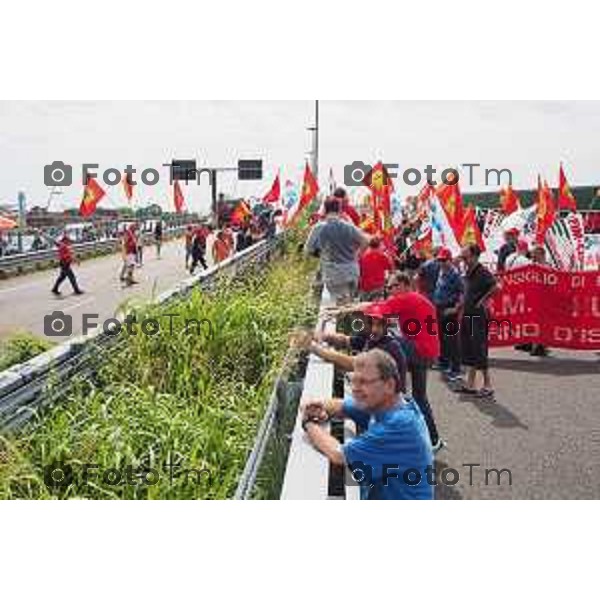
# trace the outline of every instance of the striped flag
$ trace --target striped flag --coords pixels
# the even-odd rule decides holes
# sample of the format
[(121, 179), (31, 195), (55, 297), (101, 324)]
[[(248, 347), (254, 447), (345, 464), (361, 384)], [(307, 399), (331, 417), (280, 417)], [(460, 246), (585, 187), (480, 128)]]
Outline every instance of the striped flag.
[(431, 203), (431, 216), (432, 238), (433, 246), (440, 247), (445, 247), (449, 249), (454, 257), (460, 255), (460, 247), (456, 237), (455, 232), (449, 221), (446, 211), (442, 206), (440, 200), (436, 195)]
[(572, 240), (569, 226), (564, 219), (557, 219), (547, 231), (545, 239), (545, 246), (549, 262), (553, 266), (558, 269), (566, 271), (575, 270), (575, 248)]

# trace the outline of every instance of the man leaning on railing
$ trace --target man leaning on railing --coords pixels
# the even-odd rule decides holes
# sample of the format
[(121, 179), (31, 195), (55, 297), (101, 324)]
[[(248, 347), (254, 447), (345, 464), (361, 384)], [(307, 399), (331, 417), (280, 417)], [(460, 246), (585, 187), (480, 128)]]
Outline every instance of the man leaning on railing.
[[(311, 443), (335, 465), (346, 465), (353, 475), (353, 481), (360, 484), (360, 499), (433, 499), (434, 488), (428, 481), (427, 473), (433, 462), (432, 449), (424, 419), (415, 402), (405, 397), (401, 390), (402, 384), (394, 359), (381, 349), (374, 349), (354, 357), (354, 370), (351, 376), (352, 395), (344, 400), (338, 399), (308, 401), (303, 408), (303, 426)], [(353, 420), (365, 431), (343, 445), (321, 425), (331, 417), (345, 417)]]

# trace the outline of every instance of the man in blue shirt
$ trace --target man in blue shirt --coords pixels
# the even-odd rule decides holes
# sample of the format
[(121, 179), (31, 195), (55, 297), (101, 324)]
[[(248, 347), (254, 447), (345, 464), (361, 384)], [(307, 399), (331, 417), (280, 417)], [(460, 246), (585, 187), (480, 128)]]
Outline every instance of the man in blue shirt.
[[(381, 349), (374, 349), (354, 357), (354, 370), (352, 376), (352, 397), (344, 400), (312, 401), (305, 404), (302, 424), (311, 442), (321, 452), (335, 465), (346, 465), (360, 485), (362, 499), (433, 499), (434, 487), (428, 481), (428, 469), (432, 469), (433, 461), (432, 449), (426, 425), (421, 413), (414, 401), (402, 394), (400, 380), (394, 359)], [(322, 427), (321, 423), (334, 415), (351, 419), (367, 430), (343, 445)]]
[(458, 313), (464, 294), (464, 283), (458, 270), (452, 263), (452, 253), (446, 248), (440, 248), (436, 259), (439, 265), (439, 271), (432, 299), (437, 311), (438, 325), (438, 332), (440, 340), (440, 358), (438, 362), (438, 368), (443, 370), (449, 381), (458, 381), (461, 376), (460, 366), (461, 362)]

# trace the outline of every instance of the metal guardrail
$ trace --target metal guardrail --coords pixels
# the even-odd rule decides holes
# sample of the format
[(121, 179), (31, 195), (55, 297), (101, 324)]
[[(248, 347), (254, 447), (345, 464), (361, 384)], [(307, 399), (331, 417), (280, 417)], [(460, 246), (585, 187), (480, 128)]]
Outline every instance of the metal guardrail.
[[(335, 369), (333, 365), (324, 361), (312, 354), (308, 359), (299, 406), (296, 410), (291, 433), (286, 465), (279, 497), (284, 500), (297, 499), (307, 500), (340, 499), (354, 500), (359, 498), (359, 488), (355, 485), (344, 485), (341, 480), (345, 471), (333, 470), (327, 458), (314, 449), (302, 428), (302, 403), (309, 399), (328, 399), (335, 395), (334, 390)], [(275, 430), (279, 429), (284, 418), (286, 397), (282, 398), (286, 384), (284, 374), (289, 355), (286, 355), (283, 368), (276, 379), (267, 407), (239, 481), (234, 499), (251, 499), (262, 463), (266, 456), (270, 438)], [(349, 420), (336, 424), (342, 427), (341, 435), (344, 441), (351, 439), (356, 433), (354, 423)], [(335, 322), (320, 317), (314, 330), (335, 331)], [(328, 293), (324, 291), (321, 297), (320, 309), (332, 305)], [(337, 426), (330, 423), (326, 426), (332, 429)], [(350, 477), (346, 473), (346, 482), (351, 481)]]
[[(76, 375), (93, 375), (95, 367), (104, 354), (126, 343), (126, 339), (108, 335), (101, 330), (63, 343), (48, 351), (24, 363), (12, 367), (0, 373), (0, 429), (9, 430), (15, 429), (27, 421), (41, 408), (59, 399), (67, 390), (71, 383), (70, 379)], [(218, 265), (182, 281), (178, 286), (159, 295), (153, 304), (163, 306), (186, 297), (197, 286), (209, 290), (214, 286), (218, 276), (243, 272), (254, 265), (269, 261), (272, 255), (283, 241), (281, 237), (270, 241), (262, 241), (229, 258)]]
[[(11, 273), (19, 273), (24, 271), (42, 266), (52, 266), (58, 264), (58, 258), (56, 248), (51, 248), (45, 250), (16, 254), (0, 257), (0, 276), (6, 276)], [(107, 254), (119, 251), (119, 242), (118, 238), (108, 238), (110, 239), (73, 244), (73, 250), (75, 254), (79, 259), (86, 258), (100, 254)], [(185, 231), (185, 226), (178, 226), (164, 230), (164, 239), (166, 240), (177, 236)], [(153, 243), (149, 235), (144, 237), (146, 246)]]
[[(326, 400), (334, 396), (335, 367), (311, 354), (307, 368), (302, 396), (295, 423), (280, 499), (285, 500), (313, 500), (336, 499), (359, 500), (359, 488), (355, 485), (347, 485), (351, 478), (346, 468), (337, 471), (333, 469), (328, 460), (313, 447), (302, 428), (302, 405), (304, 401), (318, 399)], [(356, 429), (352, 420), (346, 419), (342, 422), (338, 422), (338, 431), (342, 441), (347, 441), (356, 435)], [(316, 329), (335, 333), (335, 323), (331, 321), (324, 321), (322, 317), (318, 321)], [(331, 306), (332, 302), (326, 290), (323, 291), (320, 309)], [(333, 436), (336, 424), (329, 422), (326, 426)], [(345, 476), (345, 482), (340, 481)]]

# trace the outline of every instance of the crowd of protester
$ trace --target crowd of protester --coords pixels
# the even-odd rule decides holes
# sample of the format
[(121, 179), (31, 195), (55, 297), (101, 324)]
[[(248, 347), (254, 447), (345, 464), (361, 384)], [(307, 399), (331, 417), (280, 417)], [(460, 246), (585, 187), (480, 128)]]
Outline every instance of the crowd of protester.
[[(455, 258), (448, 248), (434, 248), (432, 257), (411, 248), (419, 223), (405, 219), (392, 236), (373, 235), (358, 227), (344, 205), (344, 194), (338, 191), (324, 202), (324, 217), (313, 224), (304, 248), (305, 253), (319, 258), (321, 279), (336, 307), (328, 311), (346, 331), (333, 334), (302, 334), (296, 340), (299, 345), (348, 373), (351, 392), (344, 400), (313, 401), (305, 405), (303, 424), (312, 443), (335, 464), (351, 465), (354, 461), (368, 462), (373, 473), (379, 473), (361, 492), (363, 498), (433, 498), (433, 487), (406, 483), (400, 478), (382, 478), (382, 469), (386, 462), (415, 468), (425, 464), (446, 445), (437, 428), (434, 413), (428, 399), (427, 380), (431, 368), (440, 371), (453, 392), (471, 396), (482, 402), (494, 402), (494, 393), (488, 363), (488, 311), (485, 304), (497, 289), (496, 277), (480, 261), (481, 249), (475, 244), (466, 245)], [(319, 425), (334, 414), (355, 420), (362, 434), (343, 446)], [(527, 255), (518, 239), (518, 232), (511, 231), (498, 257), (501, 269), (522, 263), (521, 257)]]

